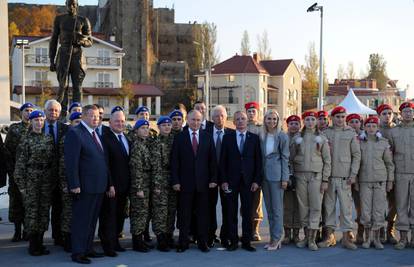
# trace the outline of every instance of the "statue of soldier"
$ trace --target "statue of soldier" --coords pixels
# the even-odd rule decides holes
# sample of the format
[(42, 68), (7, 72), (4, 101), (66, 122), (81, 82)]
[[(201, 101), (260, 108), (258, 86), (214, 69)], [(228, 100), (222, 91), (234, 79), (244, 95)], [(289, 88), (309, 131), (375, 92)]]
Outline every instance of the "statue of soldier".
[[(49, 45), (50, 71), (56, 71), (59, 84), (59, 89), (57, 99), (62, 104), (62, 110), (61, 117), (65, 119), (68, 103), (68, 97), (69, 75), (71, 79), (73, 91), (72, 102), (81, 102), (81, 91), (82, 83), (85, 77), (86, 65), (86, 61), (83, 55), (81, 47), (92, 47), (91, 26), (89, 21), (86, 17), (78, 16), (78, 0), (66, 0), (67, 14), (63, 14), (56, 17), (54, 21), (53, 32)], [(59, 51), (57, 53), (58, 41), (60, 45)]]

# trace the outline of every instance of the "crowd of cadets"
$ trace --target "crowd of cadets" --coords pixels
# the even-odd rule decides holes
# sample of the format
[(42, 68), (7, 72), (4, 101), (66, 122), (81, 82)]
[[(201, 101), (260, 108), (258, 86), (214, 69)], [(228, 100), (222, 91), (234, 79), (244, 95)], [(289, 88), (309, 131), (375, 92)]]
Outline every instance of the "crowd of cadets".
[[(377, 108), (378, 115), (364, 118), (357, 114), (347, 114), (346, 109), (339, 106), (330, 111), (306, 112), (301, 116), (293, 115), (286, 119), (287, 132), (270, 130), (271, 120), (282, 126), (276, 111), (268, 111), (262, 123), (258, 121), (259, 104), (252, 102), (245, 105), (248, 123), (247, 128), (251, 134), (260, 136), (263, 151), (269, 146), (268, 137), (276, 135), (279, 141), (276, 162), (285, 156), (288, 162), (288, 174), (284, 174), (283, 165), (276, 179), (278, 188), (282, 188), (281, 198), (274, 203), (271, 199), (275, 194), (271, 187), (276, 185), (265, 178), (276, 174), (271, 173), (265, 160), (269, 155), (263, 152), (263, 168), (257, 181), (265, 180), (262, 185), (269, 217), (271, 239), (265, 248), (274, 250), (292, 242), (298, 247), (308, 247), (311, 251), (335, 245), (336, 207), (340, 208), (340, 228), (343, 233), (341, 244), (346, 248), (354, 250), (357, 244), (365, 248), (373, 246), (377, 249), (382, 249), (385, 242), (393, 244), (396, 249), (403, 249), (408, 246), (414, 247), (414, 140), (413, 103), (407, 102), (399, 106), (400, 117), (395, 119), (392, 107), (384, 103)], [(161, 116), (157, 122), (158, 130), (151, 128), (149, 122), (149, 110), (144, 105), (136, 110), (137, 119), (133, 128), (127, 125), (122, 107), (117, 106), (112, 109), (109, 123), (110, 127), (102, 125), (103, 108), (97, 105), (100, 113), (100, 125), (96, 130), (102, 141), (106, 142), (105, 136), (116, 134), (125, 159), (122, 163), (113, 155), (109, 155), (109, 166), (126, 171), (125, 181), (111, 181), (101, 210), (99, 236), (106, 256), (115, 256), (125, 250), (120, 244), (125, 218), (130, 217), (133, 251), (147, 252), (152, 249), (149, 223), (157, 239), (157, 250), (168, 251), (174, 247), (174, 230), (181, 227), (176, 222), (178, 190), (174, 190), (170, 181), (171, 163), (170, 158), (175, 136), (186, 127), (186, 109), (181, 104), (167, 116)], [(71, 251), (70, 239), (72, 210), (71, 205), (73, 195), (68, 191), (65, 170), (63, 145), (65, 133), (72, 127), (78, 125), (82, 118), (82, 106), (74, 102), (69, 109), (68, 124), (60, 122), (60, 103), (50, 99), (42, 112), (29, 102), (21, 106), (21, 122), (10, 125), (1, 153), (6, 158), (9, 181), (9, 220), (15, 224), (15, 231), (12, 241), (29, 240), (29, 254), (34, 255), (45, 255), (50, 253), (43, 244), (43, 236), (49, 225), (49, 213), (51, 208), (52, 236), (56, 245), (63, 246), (66, 251)], [(229, 193), (227, 177), (218, 177), (219, 188), (210, 188), (208, 215), (208, 246), (212, 247), (217, 242), (232, 251), (236, 248), (229, 238), (229, 226), (226, 221), (228, 205), (225, 200), (224, 192)], [(251, 210), (251, 241), (260, 241), (259, 226), (263, 218), (262, 203), (262, 190), (251, 190)], [(202, 114), (201, 130), (212, 134), (222, 130), (224, 135), (233, 130), (224, 127), (227, 116), (223, 107), (216, 108), (221, 117), (213, 122), (205, 120), (206, 105), (198, 101), (193, 108)], [(223, 221), (218, 241), (216, 234), (217, 226), (216, 206), (220, 194)], [(220, 158), (220, 150), (225, 144), (215, 138), (216, 158)], [(190, 235), (196, 241), (195, 215), (193, 211)], [(355, 236), (352, 215), (353, 206), (356, 211), (357, 232)], [(254, 247), (248, 245), (247, 250), (253, 251)], [(303, 238), (299, 235), (301, 228), (304, 232)], [(407, 240), (411, 230), (411, 243)], [(287, 139), (285, 148), (282, 140)], [(396, 229), (400, 237), (397, 241)]]

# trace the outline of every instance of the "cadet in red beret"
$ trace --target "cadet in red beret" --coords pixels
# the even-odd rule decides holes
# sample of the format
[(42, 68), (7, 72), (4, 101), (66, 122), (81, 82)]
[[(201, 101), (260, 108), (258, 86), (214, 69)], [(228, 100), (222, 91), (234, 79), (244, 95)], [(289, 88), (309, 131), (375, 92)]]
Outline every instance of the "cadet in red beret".
[(311, 116), (316, 118), (317, 116), (317, 112), (313, 111), (307, 111), (302, 114), (302, 118), (304, 121), (306, 117)]
[[(262, 200), (262, 192), (260, 189), (253, 192), (252, 213), (253, 235), (253, 241), (260, 241), (261, 239), (259, 232), (260, 223), (263, 219)], [(247, 112), (248, 121), (247, 130), (252, 133), (259, 134), (263, 125), (259, 121), (259, 111), (260, 105), (256, 102), (249, 102), (245, 104), (246, 114)]]
[(400, 112), (401, 112), (405, 109), (407, 108), (414, 109), (414, 104), (411, 102), (405, 102), (401, 104), (399, 108)]
[(355, 130), (358, 135), (361, 133), (362, 129), (362, 123), (363, 119), (362, 118), (359, 114), (353, 113), (351, 114), (349, 114), (346, 118), (347, 125), (351, 127)]
[(289, 138), (293, 138), (294, 135), (299, 132), (299, 131), (301, 127), (301, 119), (299, 116), (295, 115), (291, 115), (286, 119), (288, 130), (288, 132)]
[(323, 131), (329, 127), (329, 115), (327, 111), (321, 110), (322, 111), (318, 111), (318, 113), (317, 117), (318, 121), (317, 128), (321, 131)]
[(341, 106), (338, 106), (334, 108), (331, 112), (331, 117), (334, 117), (336, 114), (345, 113), (344, 115), (344, 119), (346, 114), (347, 113), (345, 108)]

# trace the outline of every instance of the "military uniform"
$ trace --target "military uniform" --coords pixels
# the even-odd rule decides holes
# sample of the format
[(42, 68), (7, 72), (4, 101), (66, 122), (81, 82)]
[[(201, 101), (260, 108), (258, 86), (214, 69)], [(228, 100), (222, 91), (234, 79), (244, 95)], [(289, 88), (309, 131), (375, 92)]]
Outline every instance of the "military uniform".
[(22, 137), (26, 134), (30, 126), (29, 122), (20, 121), (22, 122), (11, 124), (6, 136), (4, 145), (5, 147), (7, 163), (7, 170), (9, 177), (9, 185), (8, 189), (9, 201), (9, 221), (14, 223), (18, 228), (24, 221), (24, 207), (21, 194), (18, 188), (14, 178), (14, 174), (16, 159), (16, 150), (21, 141)]
[(352, 216), (352, 193), (349, 179), (357, 176), (359, 168), (361, 155), (359, 142), (353, 129), (347, 126), (343, 127), (338, 127), (332, 126), (325, 130), (324, 132), (328, 139), (331, 152), (331, 176), (329, 179), (328, 189), (325, 193), (324, 203), (325, 213), (325, 224), (327, 228), (327, 235), (323, 241), (318, 244), (319, 247), (326, 247), (334, 245), (336, 242), (333, 234), (336, 227), (336, 200), (339, 199), (340, 209), (340, 225), (341, 229), (344, 233), (342, 241), (344, 246), (351, 249), (356, 249), (356, 246), (350, 241), (353, 227)]
[[(414, 168), (413, 160), (414, 158), (414, 122), (404, 123), (406, 122), (402, 122), (390, 131), (390, 138), (389, 140), (394, 154), (395, 170), (395, 192), (397, 212), (396, 229), (400, 231), (400, 240), (398, 244), (396, 244), (396, 248), (399, 249), (405, 248), (408, 242), (407, 239), (407, 232), (411, 229), (412, 236), (414, 232)], [(411, 244), (414, 245), (414, 238), (411, 237)]]
[[(152, 185), (159, 183), (161, 175), (159, 155), (159, 151), (157, 151), (150, 146), (154, 143), (150, 138), (144, 140), (138, 136), (133, 145), (130, 154), (131, 187), (130, 192), (130, 209), (131, 231), (133, 238), (134, 246), (139, 247), (138, 243), (142, 245), (143, 234), (150, 218), (150, 197)], [(144, 197), (140, 199), (137, 195), (138, 191), (143, 191)]]
[(35, 244), (38, 249), (42, 248), (43, 234), (48, 229), (49, 221), (49, 210), (51, 202), (51, 191), (54, 185), (52, 173), (54, 169), (55, 162), (54, 157), (54, 143), (52, 137), (39, 133), (29, 131), (17, 149), (16, 162), (14, 177), (16, 183), (22, 195), (25, 209), (25, 226), (29, 236), (31, 246)]
[[(262, 191), (259, 187), (259, 189), (252, 193), (252, 213), (253, 235), (253, 240), (255, 241), (259, 241), (260, 239), (259, 230), (260, 224), (263, 219), (263, 213), (262, 204), (263, 198)], [(247, 128), (248, 131), (255, 134), (260, 135), (261, 129), (262, 129), (262, 125), (258, 123), (248, 123)]]
[(361, 217), (360, 221), (365, 230), (365, 236), (363, 246), (365, 248), (369, 248), (371, 243), (371, 229), (374, 233), (374, 244), (377, 249), (382, 249), (383, 247), (379, 239), (379, 229), (385, 226), (385, 220), (384, 215), (386, 211), (386, 182), (394, 182), (394, 165), (391, 150), (387, 139), (380, 137), (372, 136), (368, 136), (360, 143), (361, 149), (361, 163), (358, 177), (359, 191), (361, 203)]
[[(393, 244), (397, 243), (396, 239), (395, 238), (395, 222), (397, 213), (396, 209), (395, 194), (395, 190), (394, 188), (389, 192), (387, 192), (388, 207), (387, 218), (386, 216), (387, 224), (387, 239), (389, 243), (393, 243)], [(393, 122), (389, 125), (380, 125), (379, 130), (383, 137), (389, 140), (390, 138), (391, 129), (395, 127), (397, 125)], [(386, 242), (385, 236), (385, 232), (383, 228), (381, 232), (382, 238), (382, 242)]]
[(331, 158), (328, 141), (324, 135), (316, 134), (314, 130), (309, 129), (294, 137), (291, 143), (291, 157), (293, 170), (296, 181), (296, 192), (299, 205), (299, 213), (302, 226), (309, 231), (305, 231), (305, 241), (297, 244), (300, 247), (308, 245), (310, 249), (317, 250), (318, 248), (315, 243), (315, 240), (320, 221), (322, 205), (322, 199), (321, 186), (322, 182), (328, 182), (331, 174)]

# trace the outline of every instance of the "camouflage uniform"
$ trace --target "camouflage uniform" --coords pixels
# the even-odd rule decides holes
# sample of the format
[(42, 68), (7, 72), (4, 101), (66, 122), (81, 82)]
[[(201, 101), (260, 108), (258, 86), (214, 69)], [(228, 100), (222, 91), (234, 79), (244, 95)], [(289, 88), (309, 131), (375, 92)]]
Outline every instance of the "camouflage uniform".
[(66, 172), (65, 168), (64, 159), (64, 144), (65, 136), (60, 141), (58, 146), (60, 158), (59, 159), (59, 180), (58, 184), (61, 194), (62, 203), (61, 224), (61, 230), (64, 235), (71, 232), (72, 206), (72, 196), (68, 190), (67, 179), (65, 172)]
[(25, 226), (29, 234), (46, 232), (49, 224), (49, 212), (51, 197), (51, 190), (54, 184), (52, 174), (54, 167), (54, 143), (52, 137), (46, 136), (42, 133), (37, 133), (29, 131), (17, 149), (16, 162), (14, 175), (15, 181), (22, 195), (25, 209)]
[[(155, 141), (151, 139), (144, 139), (137, 137), (134, 142), (130, 153), (131, 188), (130, 191), (130, 207), (131, 233), (134, 235), (139, 235), (143, 233), (150, 218), (150, 194), (152, 185), (159, 183), (161, 175), (159, 155), (159, 151), (151, 148)], [(139, 198), (136, 193), (143, 190), (144, 194), (144, 198)]]
[(14, 172), (16, 161), (16, 150), (19, 144), (21, 139), (27, 132), (29, 128), (30, 124), (22, 121), (21, 122), (10, 125), (4, 144), (6, 152), (7, 166), (7, 171), (9, 175), (9, 185), (8, 189), (9, 199), (9, 221), (17, 224), (19, 223), (23, 223), (24, 219), (24, 208), (22, 199), (21, 194), (15, 182), (14, 176)]

